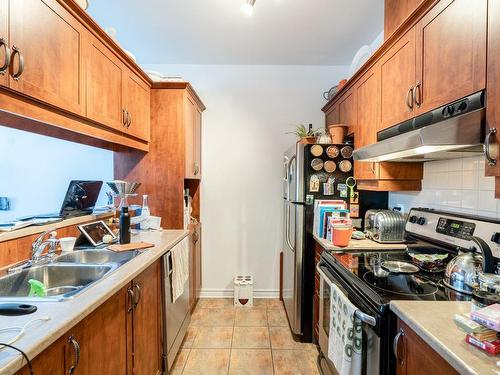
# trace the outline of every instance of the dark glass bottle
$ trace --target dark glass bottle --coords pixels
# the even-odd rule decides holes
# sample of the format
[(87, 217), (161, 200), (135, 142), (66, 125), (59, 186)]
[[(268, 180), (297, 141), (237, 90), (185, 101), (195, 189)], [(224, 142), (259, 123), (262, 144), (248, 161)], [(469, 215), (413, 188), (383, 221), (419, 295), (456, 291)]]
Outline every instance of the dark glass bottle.
[(128, 209), (128, 207), (122, 207), (120, 217), (120, 244), (126, 244), (130, 243), (131, 239), (130, 230), (130, 215)]

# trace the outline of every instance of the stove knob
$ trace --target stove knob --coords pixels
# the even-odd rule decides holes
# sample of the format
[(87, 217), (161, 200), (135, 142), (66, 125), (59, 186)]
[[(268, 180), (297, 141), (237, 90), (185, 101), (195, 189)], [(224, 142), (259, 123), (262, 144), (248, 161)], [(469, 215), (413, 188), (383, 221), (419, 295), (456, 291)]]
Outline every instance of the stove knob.
[(410, 223), (414, 224), (416, 223), (418, 219), (417, 216), (413, 215), (409, 218)]
[(417, 224), (422, 226), (426, 224), (426, 220), (425, 217), (420, 217), (419, 219), (418, 217)]
[(497, 244), (500, 244), (500, 233), (498, 232), (497, 232), (493, 234), (491, 238), (491, 241)]

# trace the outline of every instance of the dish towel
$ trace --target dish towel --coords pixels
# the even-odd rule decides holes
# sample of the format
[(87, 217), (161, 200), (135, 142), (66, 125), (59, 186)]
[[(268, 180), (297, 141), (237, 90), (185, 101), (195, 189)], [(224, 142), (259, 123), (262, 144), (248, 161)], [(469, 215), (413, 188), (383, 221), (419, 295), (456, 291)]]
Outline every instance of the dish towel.
[(172, 264), (172, 277), (171, 281), (172, 289), (172, 304), (184, 293), (184, 289), (185, 285), (188, 280), (189, 276), (189, 239), (185, 238), (177, 245), (171, 250)]
[(362, 322), (356, 317), (355, 312), (358, 309), (351, 303), (347, 297), (334, 283), (331, 284), (330, 305), (330, 325), (329, 342), (328, 357), (333, 363), (336, 368), (339, 375), (356, 375), (361, 374), (362, 356)]

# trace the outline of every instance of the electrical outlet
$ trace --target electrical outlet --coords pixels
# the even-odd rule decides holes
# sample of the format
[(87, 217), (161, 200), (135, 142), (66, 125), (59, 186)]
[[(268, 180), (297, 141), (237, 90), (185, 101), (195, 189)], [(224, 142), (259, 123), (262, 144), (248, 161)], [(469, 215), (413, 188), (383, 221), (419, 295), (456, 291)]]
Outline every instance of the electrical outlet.
[(0, 211), (9, 211), (11, 206), (10, 199), (7, 197), (0, 197)]
[(405, 205), (401, 204), (396, 204), (398, 205), (394, 206), (393, 210), (396, 211), (397, 211), (403, 214), (406, 213)]

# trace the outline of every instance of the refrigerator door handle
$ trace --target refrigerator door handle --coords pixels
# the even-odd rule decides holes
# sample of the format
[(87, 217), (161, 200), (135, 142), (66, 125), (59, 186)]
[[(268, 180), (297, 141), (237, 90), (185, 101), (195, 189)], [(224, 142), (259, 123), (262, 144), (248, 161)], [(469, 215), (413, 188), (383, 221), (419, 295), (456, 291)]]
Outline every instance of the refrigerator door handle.
[(286, 241), (289, 247), (292, 251), (293, 252), (295, 252), (295, 249), (290, 240), (290, 203), (287, 203), (286, 206), (286, 234), (285, 232)]
[(284, 181), (288, 181), (288, 170), (289, 158), (286, 156), (284, 156), (284, 164), (283, 162), (284, 170)]

